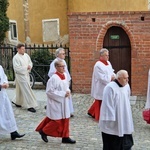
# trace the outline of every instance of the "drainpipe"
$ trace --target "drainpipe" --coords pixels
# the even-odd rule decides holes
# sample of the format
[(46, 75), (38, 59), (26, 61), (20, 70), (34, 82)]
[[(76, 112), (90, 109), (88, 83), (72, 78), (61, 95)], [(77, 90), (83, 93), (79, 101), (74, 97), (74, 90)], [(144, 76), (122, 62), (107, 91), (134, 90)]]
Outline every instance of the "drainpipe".
[(25, 36), (24, 34), (25, 38), (25, 42), (28, 44), (30, 42), (29, 33), (29, 21), (28, 17), (29, 13), (28, 6), (29, 8), (28, 4), (28, 0), (23, 0), (23, 5), (24, 19), (24, 30)]

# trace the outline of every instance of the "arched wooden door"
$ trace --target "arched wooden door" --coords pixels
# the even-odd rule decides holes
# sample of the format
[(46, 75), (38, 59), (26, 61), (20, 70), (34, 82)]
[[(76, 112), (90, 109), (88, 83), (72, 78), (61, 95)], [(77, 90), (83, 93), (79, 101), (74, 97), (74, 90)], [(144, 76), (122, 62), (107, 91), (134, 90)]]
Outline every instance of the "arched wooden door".
[(115, 70), (115, 73), (120, 70), (123, 69), (127, 70), (129, 74), (129, 83), (131, 86), (131, 46), (129, 38), (125, 31), (120, 27), (114, 26), (113, 26), (108, 29), (106, 34), (104, 38), (104, 40), (103, 47), (108, 49), (109, 51), (109, 61), (110, 61), (112, 65)]

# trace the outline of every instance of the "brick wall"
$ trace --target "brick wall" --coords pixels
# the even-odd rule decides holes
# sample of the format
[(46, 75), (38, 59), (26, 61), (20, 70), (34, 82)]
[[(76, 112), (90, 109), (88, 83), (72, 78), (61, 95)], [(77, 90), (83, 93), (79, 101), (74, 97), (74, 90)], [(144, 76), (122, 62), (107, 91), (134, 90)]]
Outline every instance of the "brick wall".
[(131, 82), (132, 95), (146, 95), (147, 89), (147, 84), (148, 70), (150, 67), (150, 12), (99, 12), (97, 13), (72, 13), (68, 14), (69, 22), (69, 31), (71, 58), (71, 72), (73, 84), (72, 83), (72, 88), (74, 92), (86, 93), (90, 93), (92, 72), (94, 64), (98, 60), (99, 56), (98, 51), (103, 47), (103, 43), (104, 37), (108, 29), (112, 26), (118, 26), (124, 29), (129, 37), (131, 44), (131, 78), (132, 84)]

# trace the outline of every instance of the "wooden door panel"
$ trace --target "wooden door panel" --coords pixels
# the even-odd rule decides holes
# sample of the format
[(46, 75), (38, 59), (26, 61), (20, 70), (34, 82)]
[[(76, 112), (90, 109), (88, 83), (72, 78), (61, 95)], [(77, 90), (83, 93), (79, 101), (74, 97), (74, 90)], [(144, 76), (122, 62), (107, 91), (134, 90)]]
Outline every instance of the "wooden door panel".
[[(109, 50), (109, 57), (110, 55), (109, 60), (112, 64), (113, 61), (113, 64), (112, 65), (115, 71), (115, 73), (119, 70), (120, 66), (119, 63), (120, 65), (120, 59), (118, 58), (119, 56), (119, 50), (114, 48)], [(115, 66), (115, 67), (114, 68), (114, 66)]]
[(104, 38), (104, 40), (103, 47), (107, 48), (109, 50), (109, 54), (110, 58), (109, 59), (112, 64), (112, 65), (115, 70), (115, 72), (120, 71), (118, 70), (124, 69), (128, 71), (129, 75), (129, 83), (131, 86), (131, 47), (129, 38), (125, 31), (122, 28), (114, 26), (108, 29), (106, 34)]

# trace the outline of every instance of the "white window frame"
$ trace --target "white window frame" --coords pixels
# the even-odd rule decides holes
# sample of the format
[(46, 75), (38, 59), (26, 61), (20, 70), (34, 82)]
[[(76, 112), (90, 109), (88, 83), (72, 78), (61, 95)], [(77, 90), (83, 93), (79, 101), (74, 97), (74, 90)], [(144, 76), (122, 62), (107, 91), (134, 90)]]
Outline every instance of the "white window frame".
[[(18, 33), (17, 22), (14, 20), (9, 20), (10, 27), (8, 33), (8, 35), (10, 42), (18, 42)], [(14, 36), (14, 32), (12, 26), (11, 28), (11, 24), (15, 24), (16, 26), (16, 35), (17, 37)]]
[[(46, 22), (50, 22), (57, 21), (57, 34), (60, 35), (59, 22), (59, 18), (55, 18), (57, 19), (48, 19), (42, 20), (42, 26), (44, 30), (44, 23)], [(44, 32), (43, 34), (43, 42), (47, 42), (45, 38), (44, 37)]]
[(148, 10), (150, 10), (150, 0), (148, 0)]

